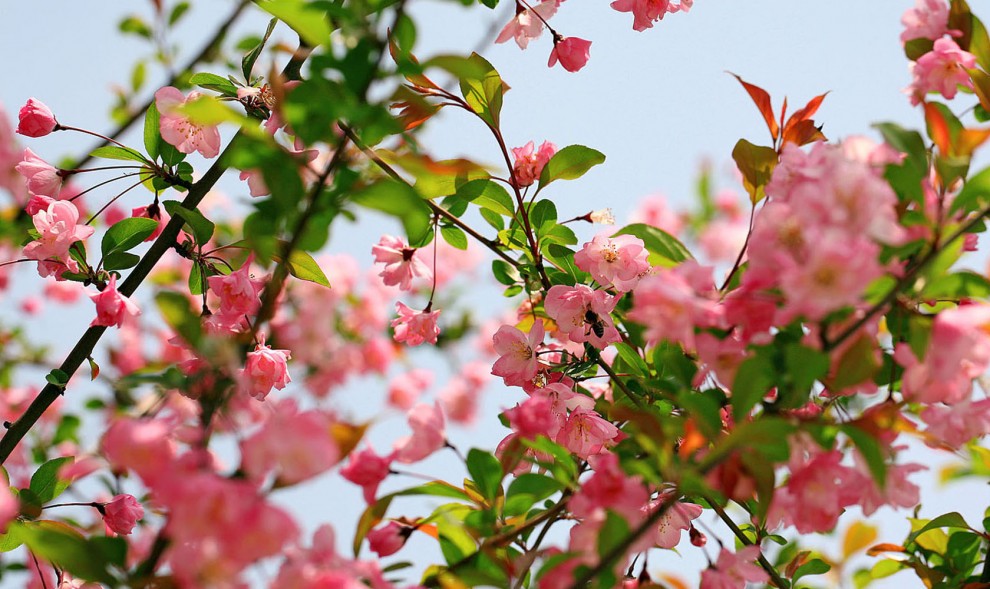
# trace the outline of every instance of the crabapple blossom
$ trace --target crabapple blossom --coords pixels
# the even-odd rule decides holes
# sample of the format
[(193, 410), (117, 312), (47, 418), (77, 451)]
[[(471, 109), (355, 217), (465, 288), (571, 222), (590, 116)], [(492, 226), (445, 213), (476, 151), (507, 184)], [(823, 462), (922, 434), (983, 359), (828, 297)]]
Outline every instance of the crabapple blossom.
[(609, 5), (618, 12), (630, 12), (634, 15), (633, 30), (642, 31), (653, 27), (655, 22), (663, 19), (667, 13), (688, 12), (693, 4), (693, 0), (681, 0), (678, 4), (669, 0), (616, 0)]
[(521, 4), (517, 5), (516, 14), (505, 26), (496, 38), (495, 43), (504, 43), (513, 38), (521, 50), (526, 49), (530, 41), (539, 37), (542, 33), (544, 26), (544, 21), (548, 20), (556, 13), (560, 0), (546, 0), (529, 8), (524, 8)]
[(364, 499), (369, 505), (374, 503), (378, 487), (383, 480), (390, 474), (390, 465), (395, 457), (395, 451), (384, 456), (378, 456), (370, 446), (360, 451), (351, 453), (347, 464), (340, 469), (341, 476), (347, 480), (362, 487)]
[(100, 510), (107, 530), (115, 534), (128, 535), (132, 532), (135, 525), (144, 516), (144, 510), (140, 503), (131, 494), (118, 494), (111, 501), (101, 506)]
[(433, 372), (418, 367), (392, 379), (388, 388), (388, 403), (398, 409), (407, 410), (414, 406), (415, 402), (433, 383)]
[(58, 124), (52, 111), (43, 103), (33, 98), (29, 98), (26, 103), (19, 111), (18, 116), (19, 122), (16, 133), (34, 138), (46, 136), (56, 129)]
[(102, 452), (115, 472), (124, 473), (128, 470), (134, 470), (148, 486), (153, 486), (160, 476), (165, 476), (163, 467), (173, 461), (176, 453), (176, 445), (172, 439), (169, 426), (161, 420), (149, 419), (135, 419), (123, 418), (113, 422), (104, 435), (101, 444)]
[(571, 389), (570, 385), (562, 381), (549, 383), (544, 387), (531, 393), (531, 397), (546, 397), (550, 400), (549, 413), (553, 418), (550, 428), (544, 434), (554, 439), (567, 422), (568, 411), (574, 411), (578, 409), (593, 410), (595, 405), (594, 399), (583, 394), (578, 393)]
[(705, 570), (701, 575), (700, 589), (745, 589), (747, 582), (762, 583), (769, 580), (767, 573), (753, 562), (760, 554), (760, 547), (756, 545), (751, 545), (742, 548), (734, 553), (723, 547), (714, 566)]
[(541, 344), (545, 333), (542, 321), (536, 319), (528, 335), (515, 327), (507, 325), (501, 326), (493, 337), (495, 351), (500, 356), (493, 365), (491, 373), (496, 376), (501, 376), (507, 386), (520, 386), (534, 378), (537, 374), (539, 363), (536, 350)]
[(0, 485), (0, 533), (6, 532), (8, 524), (15, 519), (20, 511), (20, 502), (13, 495), (10, 491), (10, 485)]
[(371, 248), (376, 263), (382, 263), (386, 265), (379, 275), (383, 278), (384, 284), (390, 286), (398, 286), (401, 290), (406, 291), (410, 290), (412, 278), (419, 278), (430, 282), (433, 278), (433, 273), (427, 265), (416, 256), (417, 249), (409, 247), (402, 239), (385, 234), (376, 245)]
[(605, 452), (607, 446), (615, 442), (619, 434), (618, 429), (609, 421), (604, 419), (595, 411), (583, 408), (578, 408), (569, 415), (565, 424), (557, 435), (555, 441), (582, 459), (587, 459), (591, 456)]
[(920, 415), (921, 419), (927, 426), (924, 433), (930, 438), (926, 441), (929, 445), (944, 444), (957, 449), (970, 440), (990, 434), (990, 399), (983, 399), (976, 401), (968, 398), (962, 401), (948, 406), (935, 404), (927, 406)]
[(618, 299), (602, 290), (594, 290), (586, 285), (579, 284), (573, 287), (562, 285), (555, 285), (548, 290), (544, 304), (547, 315), (555, 321), (560, 332), (574, 342), (579, 343), (587, 342), (601, 350), (610, 344), (620, 341), (621, 337), (614, 325), (611, 316)]
[(26, 181), (28, 190), (32, 194), (56, 198), (62, 185), (62, 177), (59, 170), (42, 159), (29, 148), (24, 149), (23, 159), (14, 167)]
[(911, 40), (921, 38), (936, 40), (942, 37), (947, 33), (950, 8), (946, 0), (916, 0), (915, 7), (907, 9), (900, 20), (905, 29), (900, 36), (901, 43), (906, 43)]
[(574, 261), (578, 268), (587, 272), (603, 287), (611, 287), (620, 292), (627, 292), (633, 289), (639, 281), (641, 275), (647, 272), (651, 267), (647, 259), (648, 254), (642, 240), (632, 235), (620, 235), (613, 237), (598, 235), (584, 245), (574, 256)]
[(251, 277), (250, 268), (252, 257), (249, 257), (247, 261), (237, 270), (225, 276), (211, 276), (207, 278), (209, 287), (220, 299), (219, 314), (233, 322), (240, 322), (244, 315), (254, 315), (260, 306), (260, 294), (264, 287), (264, 281)]
[(536, 151), (534, 142), (530, 141), (522, 147), (512, 148), (514, 161), (513, 166), (513, 177), (516, 183), (520, 188), (530, 186), (539, 179), (546, 164), (557, 151), (556, 145), (548, 141), (544, 141)]
[(921, 103), (927, 93), (937, 92), (947, 99), (953, 99), (957, 93), (960, 86), (972, 90), (973, 84), (967, 70), (976, 67), (976, 58), (972, 53), (962, 50), (954, 40), (947, 38), (941, 38), (935, 41), (933, 49), (920, 57), (910, 67), (913, 79), (908, 89), (913, 106)]
[(135, 316), (142, 314), (139, 307), (127, 297), (119, 293), (116, 286), (116, 274), (111, 274), (109, 282), (103, 291), (89, 294), (91, 300), (95, 303), (97, 315), (89, 326), (115, 326), (120, 328), (128, 315)]
[(264, 344), (264, 340), (256, 346), (255, 351), (248, 353), (242, 373), (242, 379), (249, 393), (254, 397), (263, 401), (273, 387), (281, 391), (291, 380), (287, 368), (287, 360), (291, 358), (289, 350), (274, 349)]
[(24, 256), (39, 261), (39, 271), (44, 276), (55, 274), (58, 278), (64, 270), (79, 272), (79, 265), (69, 254), (69, 250), (73, 243), (84, 240), (94, 233), (94, 228), (87, 225), (78, 225), (79, 213), (76, 207), (70, 203), (62, 201), (55, 201), (50, 204), (46, 210), (37, 212), (32, 218), (35, 228), (39, 234), (39, 238), (24, 246)]
[[(699, 505), (675, 500), (660, 518), (657, 525), (656, 533), (653, 539), (655, 546), (662, 548), (675, 548), (680, 542), (682, 531), (693, 529), (691, 522), (702, 514), (703, 508)], [(655, 509), (659, 509), (668, 498), (662, 495), (643, 508), (643, 516), (645, 517)]]
[(506, 410), (504, 414), (511, 428), (520, 436), (524, 438), (533, 439), (541, 435), (551, 437), (560, 429), (557, 420), (551, 410), (552, 402), (547, 396), (534, 396), (529, 397), (516, 407)]
[(340, 452), (332, 435), (333, 419), (323, 411), (317, 410), (300, 411), (294, 399), (286, 399), (273, 404), (273, 412), (259, 430), (241, 442), (242, 469), (255, 480), (261, 480), (273, 471), (278, 485), (293, 485), (316, 476), (330, 469), (339, 459)]
[(394, 445), (396, 461), (404, 463), (410, 463), (417, 462), (426, 458), (445, 445), (445, 422), (442, 410), (438, 402), (433, 405), (421, 403), (411, 409), (408, 413), (407, 421), (412, 430), (412, 434), (396, 441)]
[(673, 269), (662, 269), (642, 279), (633, 292), (634, 299), (633, 307), (626, 316), (647, 326), (646, 337), (652, 341), (668, 340), (682, 344), (688, 350), (695, 350), (695, 327), (714, 327), (722, 322), (721, 311), (714, 300), (714, 285), (709, 282), (711, 270), (686, 261)]
[(589, 458), (589, 462), (595, 473), (582, 485), (569, 504), (572, 513), (579, 518), (590, 517), (595, 511), (607, 509), (615, 512), (631, 522), (639, 520), (642, 516), (642, 510), (649, 501), (649, 493), (640, 475), (627, 475), (621, 467), (617, 456), (609, 451)]
[(552, 67), (559, 62), (564, 69), (570, 72), (577, 72), (585, 66), (589, 58), (589, 53), (591, 42), (587, 40), (575, 37), (554, 37), (554, 47), (550, 55), (548, 62), (548, 67)]
[(159, 89), (155, 94), (156, 106), (160, 114), (160, 130), (162, 139), (182, 153), (188, 154), (197, 151), (205, 158), (212, 158), (218, 155), (221, 141), (219, 131), (216, 125), (206, 125), (196, 124), (178, 110), (181, 106), (195, 101), (203, 95), (196, 91), (190, 92), (188, 96), (184, 96), (180, 90), (170, 86)]
[(399, 316), (392, 321), (391, 325), (394, 329), (394, 341), (413, 346), (417, 346), (427, 342), (431, 344), (436, 344), (440, 331), (436, 321), (441, 311), (429, 311), (430, 307), (422, 311), (415, 311), (401, 302), (396, 302), (396, 310)]

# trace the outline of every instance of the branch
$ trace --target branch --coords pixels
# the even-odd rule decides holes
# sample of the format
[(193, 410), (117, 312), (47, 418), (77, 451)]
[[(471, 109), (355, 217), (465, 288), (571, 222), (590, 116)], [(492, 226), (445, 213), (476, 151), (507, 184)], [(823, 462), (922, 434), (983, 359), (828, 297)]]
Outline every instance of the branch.
[[(18, 444), (44, 413), (64, 392), (63, 388), (49, 383), (38, 394), (24, 413), (10, 426), (0, 441), (0, 466), (6, 461)], [(184, 223), (182, 217), (173, 217), (143, 257), (120, 286), (119, 293), (129, 297), (133, 294), (168, 250), (176, 243), (176, 239)], [(239, 140), (239, 131), (202, 178), (192, 185), (181, 205), (186, 208), (195, 209), (228, 168), (226, 157)], [(70, 352), (59, 368), (70, 377), (90, 355), (107, 328), (103, 326), (89, 327)], [(282, 72), (287, 75), (298, 72), (301, 63), (309, 57), (308, 49), (299, 48)]]

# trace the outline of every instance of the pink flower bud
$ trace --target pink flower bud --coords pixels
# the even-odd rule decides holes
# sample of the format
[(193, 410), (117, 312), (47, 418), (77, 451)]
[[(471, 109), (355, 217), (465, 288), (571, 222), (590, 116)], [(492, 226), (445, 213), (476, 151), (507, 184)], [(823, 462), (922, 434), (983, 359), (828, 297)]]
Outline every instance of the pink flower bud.
[(42, 195), (54, 198), (58, 195), (62, 184), (62, 179), (57, 168), (49, 164), (28, 148), (24, 150), (23, 159), (14, 168), (25, 178), (29, 192), (34, 195)]
[(131, 533), (138, 520), (142, 518), (144, 514), (143, 506), (131, 495), (125, 493), (114, 497), (112, 501), (104, 505), (102, 510), (104, 522), (109, 532), (122, 535), (127, 535)]
[(412, 531), (411, 527), (403, 526), (393, 521), (382, 527), (369, 532), (367, 536), (371, 550), (377, 553), (380, 558), (383, 558), (392, 555), (402, 548)]
[(58, 124), (52, 111), (44, 104), (38, 101), (33, 98), (29, 98), (27, 102), (19, 111), (19, 123), (16, 132), (29, 137), (42, 137), (48, 135), (56, 128)]
[(114, 326), (121, 327), (127, 314), (134, 316), (141, 314), (138, 306), (127, 297), (119, 293), (116, 286), (116, 276), (112, 274), (109, 283), (105, 289), (101, 292), (89, 295), (96, 305), (97, 316), (89, 326)]
[(589, 53), (591, 42), (580, 38), (572, 37), (562, 37), (554, 39), (554, 48), (551, 53), (549, 58), (548, 67), (552, 67), (559, 61), (562, 67), (569, 72), (576, 72), (585, 66), (589, 58)]
[(243, 375), (251, 395), (262, 401), (273, 388), (281, 390), (291, 381), (287, 368), (287, 361), (290, 357), (289, 351), (270, 348), (262, 343), (257, 346), (255, 351), (247, 354)]

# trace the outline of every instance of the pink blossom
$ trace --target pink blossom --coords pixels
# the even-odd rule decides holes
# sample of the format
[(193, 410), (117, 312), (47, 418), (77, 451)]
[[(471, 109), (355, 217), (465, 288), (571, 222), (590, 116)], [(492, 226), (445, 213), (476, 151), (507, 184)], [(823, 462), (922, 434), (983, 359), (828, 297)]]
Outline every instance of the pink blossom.
[(655, 194), (642, 199), (630, 217), (630, 223), (643, 223), (660, 229), (674, 236), (680, 234), (684, 227), (685, 223), (683, 216), (670, 208), (665, 197), (659, 194)]
[(550, 400), (549, 412), (553, 420), (546, 434), (551, 439), (555, 438), (567, 422), (568, 412), (580, 409), (593, 410), (596, 402), (589, 396), (575, 392), (572, 388), (573, 384), (561, 381), (546, 384), (546, 386), (531, 393), (532, 397), (545, 397)]
[(120, 419), (112, 423), (104, 435), (101, 444), (103, 454), (109, 462), (114, 472), (124, 473), (128, 470), (134, 470), (150, 486), (166, 473), (164, 467), (173, 461), (176, 451), (175, 445), (170, 436), (170, 429), (164, 421), (153, 419)]
[(115, 496), (110, 502), (102, 505), (101, 511), (105, 525), (108, 531), (120, 535), (129, 535), (138, 521), (144, 516), (144, 510), (140, 503), (130, 494), (121, 494)]
[(96, 306), (97, 317), (91, 322), (90, 326), (115, 326), (119, 328), (123, 325), (125, 319), (128, 315), (135, 316), (142, 314), (137, 305), (127, 297), (119, 293), (116, 286), (116, 275), (112, 273), (108, 284), (102, 292), (90, 293), (89, 296)]
[(433, 274), (429, 267), (415, 255), (417, 250), (408, 246), (404, 241), (399, 238), (384, 234), (376, 245), (371, 248), (376, 263), (382, 263), (386, 265), (379, 275), (383, 278), (384, 285), (397, 286), (404, 291), (410, 290), (412, 278), (419, 278), (430, 282), (433, 278)]
[(33, 98), (29, 98), (25, 105), (21, 108), (18, 115), (19, 123), (16, 132), (22, 135), (35, 138), (45, 136), (51, 133), (58, 125), (54, 115), (50, 109), (43, 103)]
[(213, 158), (219, 154), (220, 142), (220, 135), (216, 125), (201, 125), (193, 123), (187, 116), (178, 112), (178, 108), (185, 104), (195, 101), (202, 96), (199, 92), (192, 92), (186, 97), (176, 88), (170, 86), (159, 89), (155, 94), (156, 105), (160, 115), (160, 131), (163, 140), (173, 146), (179, 151), (187, 154), (197, 151), (205, 158)]
[(375, 503), (375, 497), (379, 485), (390, 473), (390, 465), (395, 456), (394, 452), (384, 456), (378, 456), (370, 446), (360, 451), (350, 453), (348, 464), (340, 469), (341, 476), (347, 480), (362, 487), (364, 499), (369, 505)]
[(544, 141), (538, 150), (534, 152), (535, 144), (531, 141), (522, 147), (512, 149), (514, 161), (513, 166), (513, 177), (519, 188), (530, 186), (540, 178), (543, 169), (547, 163), (557, 151), (556, 145), (548, 141)]
[(417, 368), (391, 379), (388, 389), (388, 403), (394, 407), (404, 410), (410, 409), (418, 398), (433, 384), (433, 373), (425, 369)]
[(913, 106), (919, 104), (928, 92), (938, 92), (947, 99), (955, 98), (959, 86), (973, 90), (973, 84), (967, 70), (976, 67), (976, 56), (961, 49), (953, 39), (941, 38), (935, 41), (932, 51), (923, 55), (914, 63), (909, 66), (914, 79), (908, 89)]
[[(858, 486), (859, 478), (854, 470), (841, 464), (842, 453), (834, 450), (825, 452), (813, 447), (810, 457), (805, 457), (803, 449), (799, 446), (792, 450), (791, 475), (786, 485), (775, 492), (768, 517), (770, 521), (776, 521), (795, 526), (799, 533), (825, 532), (833, 529), (845, 508), (855, 503), (863, 487)], [(808, 442), (809, 447), (814, 443)]]
[(245, 315), (251, 316), (256, 313), (261, 304), (260, 294), (264, 287), (264, 281), (252, 277), (250, 273), (251, 257), (239, 269), (225, 276), (211, 276), (207, 279), (209, 287), (220, 299), (219, 314), (233, 321), (239, 322)]
[(596, 411), (580, 408), (571, 413), (565, 424), (556, 437), (555, 441), (563, 446), (580, 458), (585, 460), (594, 455), (602, 453), (619, 435), (618, 429), (610, 422), (602, 418)]
[(265, 196), (270, 194), (270, 190), (265, 183), (263, 175), (261, 171), (256, 169), (245, 170), (240, 173), (239, 178), (242, 181), (247, 181), (250, 196), (255, 197)]
[(503, 412), (508, 421), (510, 426), (519, 436), (529, 439), (534, 439), (541, 434), (550, 438), (559, 430), (560, 426), (552, 411), (552, 402), (548, 396), (531, 396), (515, 407)]
[[(654, 543), (657, 547), (671, 549), (676, 547), (680, 542), (682, 531), (692, 529), (692, 520), (696, 519), (703, 513), (703, 508), (699, 505), (685, 502), (675, 501), (659, 519), (656, 534), (653, 539)], [(668, 498), (662, 495), (642, 509), (644, 517), (662, 505)]]
[(398, 552), (404, 545), (409, 536), (412, 529), (407, 526), (403, 526), (394, 521), (390, 521), (384, 526), (380, 527), (368, 532), (367, 537), (370, 549), (376, 553), (380, 558), (384, 558)]
[(651, 267), (647, 259), (648, 254), (641, 239), (631, 235), (618, 235), (611, 238), (603, 235), (598, 235), (584, 245), (574, 256), (574, 261), (578, 268), (587, 272), (603, 287), (611, 287), (620, 292), (627, 292), (633, 289), (639, 281), (641, 275), (647, 272)]
[(649, 501), (649, 493), (640, 475), (627, 475), (620, 466), (618, 458), (615, 454), (608, 452), (589, 457), (589, 461), (595, 473), (584, 482), (568, 505), (575, 516), (581, 518), (591, 517), (596, 511), (607, 509), (616, 512), (630, 522), (637, 522), (644, 516), (642, 511)]
[(399, 316), (391, 322), (394, 332), (394, 341), (413, 346), (417, 346), (427, 342), (431, 344), (436, 344), (440, 330), (436, 322), (441, 311), (430, 311), (429, 307), (422, 311), (415, 311), (401, 302), (396, 302), (396, 310)]
[(477, 415), (480, 395), (484, 382), (473, 381), (461, 375), (455, 375), (437, 394), (437, 400), (441, 403), (448, 418), (453, 422), (466, 425), (474, 424)]
[(614, 325), (611, 314), (614, 309), (618, 299), (602, 290), (593, 290), (582, 283), (573, 287), (562, 285), (555, 285), (548, 290), (544, 304), (547, 315), (555, 321), (560, 332), (574, 342), (579, 343), (587, 342), (599, 349), (603, 349), (610, 344), (621, 341), (621, 337)]
[(503, 377), (506, 386), (520, 386), (536, 376), (539, 364), (536, 350), (541, 344), (545, 333), (542, 321), (536, 319), (528, 335), (515, 327), (504, 324), (493, 336), (494, 349), (500, 356), (493, 365), (491, 374)]
[(46, 261), (57, 261), (57, 277), (66, 269), (72, 272), (79, 272), (78, 263), (69, 256), (69, 249), (73, 243), (86, 239), (96, 230), (89, 225), (78, 225), (79, 213), (75, 206), (65, 201), (51, 202), (46, 211), (40, 211), (31, 218), (40, 237), (25, 246), (23, 255), (43, 263), (39, 265), (39, 272), (51, 273), (52, 267), (41, 268)]
[(0, 104), (0, 187), (9, 191), (16, 203), (23, 204), (26, 198), (26, 191), (22, 177), (15, 169), (23, 158), (15, 136), (3, 107)]
[(693, 6), (693, 0), (683, 0), (679, 3), (674, 3), (670, 0), (616, 0), (609, 5), (618, 12), (632, 12), (634, 17), (633, 28), (637, 31), (642, 31), (654, 27), (654, 22), (662, 20), (667, 13), (675, 13), (680, 11), (687, 12)]
[(274, 404), (273, 412), (259, 430), (241, 442), (242, 469), (255, 480), (262, 480), (271, 472), (275, 472), (277, 485), (293, 485), (316, 476), (330, 469), (340, 459), (340, 452), (332, 434), (333, 420), (326, 412), (318, 410), (300, 411), (294, 400), (286, 399)]
[(646, 338), (655, 342), (666, 340), (682, 344), (688, 350), (695, 350), (695, 328), (713, 327), (721, 324), (720, 310), (714, 299), (715, 295), (714, 286), (710, 281), (711, 269), (690, 262), (686, 262), (672, 269), (663, 269), (641, 280), (633, 292), (633, 307), (628, 314), (629, 318), (646, 326)]
[(262, 342), (256, 346), (255, 351), (248, 353), (242, 373), (242, 377), (250, 395), (262, 401), (273, 388), (281, 390), (292, 380), (287, 371), (287, 361), (290, 357), (289, 350), (273, 349)]
[(968, 442), (982, 437), (990, 433), (990, 399), (983, 399), (976, 402), (969, 398), (962, 401), (948, 406), (940, 405), (930, 405), (923, 410), (920, 417), (927, 424), (926, 435), (931, 436), (934, 440), (929, 441), (930, 446), (936, 440), (953, 448), (959, 448)]
[(494, 43), (503, 43), (513, 38), (521, 50), (527, 48), (529, 41), (539, 38), (544, 28), (543, 20), (549, 20), (557, 11), (559, 0), (546, 0), (530, 8), (523, 8), (522, 5), (517, 5), (517, 10), (514, 18), (507, 23), (496, 39)]
[(554, 42), (554, 47), (550, 55), (548, 63), (548, 67), (552, 67), (559, 61), (562, 67), (569, 72), (577, 72), (585, 66), (589, 58), (589, 53), (591, 42), (587, 40), (575, 37), (555, 37)]
[(739, 549), (735, 554), (723, 547), (714, 568), (705, 569), (701, 577), (700, 589), (745, 589), (747, 582), (763, 583), (769, 580), (767, 573), (761, 568), (752, 562), (760, 556), (760, 547), (755, 544)]
[(949, 6), (944, 0), (916, 0), (915, 7), (907, 9), (900, 20), (906, 29), (901, 33), (900, 40), (904, 43), (914, 39), (922, 38), (936, 40), (942, 37), (948, 32)]
[(409, 411), (407, 420), (413, 434), (396, 441), (394, 445), (396, 460), (403, 463), (410, 463), (417, 462), (426, 458), (446, 444), (444, 415), (438, 402), (433, 405), (421, 403)]
[(27, 182), (29, 193), (56, 198), (62, 185), (62, 177), (59, 170), (46, 162), (30, 149), (25, 148), (23, 158), (14, 168), (22, 175)]

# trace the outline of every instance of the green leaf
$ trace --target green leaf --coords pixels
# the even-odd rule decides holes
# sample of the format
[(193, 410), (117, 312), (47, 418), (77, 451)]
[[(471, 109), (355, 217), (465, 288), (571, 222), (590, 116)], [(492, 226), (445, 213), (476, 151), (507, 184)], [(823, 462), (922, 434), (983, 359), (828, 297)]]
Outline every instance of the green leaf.
[(483, 209), (488, 209), (500, 215), (511, 217), (514, 213), (515, 207), (512, 198), (501, 184), (486, 178), (471, 180), (457, 186), (453, 196), (476, 204)]
[(482, 75), (460, 77), (460, 88), (465, 100), (482, 120), (498, 130), (500, 122), (500, 113), (502, 105), (504, 92), (508, 89), (495, 69), (486, 59), (476, 53), (472, 53), (468, 60)]
[(430, 229), (432, 214), (430, 207), (422, 200), (414, 188), (402, 182), (391, 180), (383, 180), (370, 185), (351, 196), (352, 201), (364, 207), (383, 212), (399, 218), (405, 229), (411, 245), (422, 242)]
[(927, 531), (940, 528), (954, 528), (971, 530), (970, 526), (966, 522), (962, 515), (957, 512), (951, 512), (939, 516), (933, 519), (917, 530), (911, 533), (911, 538), (916, 538)]
[(467, 453), (466, 464), (468, 471), (483, 497), (490, 501), (494, 501), (501, 490), (501, 482), (503, 474), (500, 462), (490, 453), (474, 448)]
[(137, 265), (140, 260), (140, 256), (128, 252), (114, 251), (103, 258), (103, 269), (107, 271), (116, 271), (128, 269)]
[(101, 250), (104, 257), (114, 252), (124, 252), (140, 244), (158, 228), (159, 222), (153, 219), (142, 217), (132, 217), (123, 219), (109, 228), (104, 235), (101, 244)]
[(218, 75), (210, 73), (195, 73), (189, 80), (189, 84), (218, 92), (226, 96), (237, 96), (237, 87), (228, 79)]
[(160, 115), (154, 100), (150, 104), (145, 117), (143, 135), (145, 147), (148, 154), (152, 160), (156, 160), (160, 154), (159, 147), (161, 142), (160, 129)]
[(765, 194), (764, 189), (770, 179), (772, 172), (778, 161), (778, 155), (773, 148), (755, 145), (744, 139), (740, 139), (732, 151), (732, 156), (743, 178), (743, 184), (750, 196), (751, 202), (755, 204), (764, 198)]
[(638, 376), (649, 376), (650, 373), (649, 368), (644, 359), (640, 356), (638, 352), (629, 345), (623, 342), (619, 342), (614, 345), (618, 354), (618, 358), (622, 360), (633, 373)]
[(543, 474), (533, 473), (523, 473), (513, 480), (509, 485), (506, 495), (505, 512), (509, 516), (521, 515), (529, 511), (537, 502), (541, 501), (562, 490), (561, 484), (553, 478)]
[(0, 534), (0, 553), (4, 553), (12, 551), (21, 546), (24, 543), (19, 534), (19, 529), (23, 524), (16, 520), (9, 523), (5, 534)]
[(530, 221), (532, 226), (539, 234), (543, 228), (549, 226), (548, 228), (556, 225), (557, 215), (557, 211), (553, 202), (548, 199), (542, 199), (533, 204), (529, 210)]
[(255, 4), (260, 8), (283, 22), (296, 32), (305, 42), (314, 48), (329, 43), (332, 30), (326, 10), (319, 7), (305, 0), (259, 0)]
[(265, 34), (260, 42), (242, 58), (242, 71), (245, 81), (250, 83), (253, 68), (264, 47), (271, 35), (278, 20), (273, 18), (269, 23)]
[[(24, 522), (18, 530), (18, 534), (35, 555), (55, 565), (68, 571), (78, 578), (111, 586), (119, 586), (119, 581), (107, 570), (111, 566), (118, 566), (119, 549), (110, 549), (116, 543), (90, 541), (68, 526), (59, 522), (43, 520), (36, 522)], [(113, 540), (124, 541), (118, 538)], [(104, 538), (100, 540), (112, 540)]]
[(129, 161), (134, 161), (149, 164), (151, 163), (141, 154), (135, 150), (114, 145), (103, 146), (93, 150), (90, 154), (91, 157), (116, 160)]
[(962, 189), (953, 201), (950, 210), (950, 214), (960, 211), (971, 212), (990, 206), (990, 166), (968, 179)]
[(650, 254), (649, 258), (650, 264), (668, 267), (673, 266), (693, 258), (688, 250), (677, 238), (658, 228), (640, 223), (625, 226), (611, 237), (627, 234), (635, 236), (643, 241), (647, 250)]
[(773, 384), (774, 369), (765, 354), (758, 354), (747, 359), (740, 365), (733, 382), (731, 402), (734, 419), (738, 422), (745, 420), (753, 408), (767, 393)]
[(471, 501), (470, 497), (464, 490), (443, 481), (432, 481), (422, 485), (388, 494), (377, 499), (374, 504), (368, 506), (359, 518), (352, 547), (356, 557), (359, 553), (361, 544), (369, 531), (383, 518), (391, 503), (396, 497), (405, 496), (417, 496), (421, 495), (453, 498), (465, 501)]
[(168, 20), (170, 26), (175, 26), (182, 17), (183, 17), (190, 7), (188, 2), (183, 1), (176, 4), (171, 11)]
[[(331, 285), (327, 277), (313, 257), (309, 254), (300, 250), (293, 250), (290, 254), (287, 266), (291, 275), (299, 279), (315, 283), (329, 288)], [(272, 256), (276, 263), (280, 261), (280, 256)]]
[(55, 386), (64, 388), (67, 384), (69, 380), (69, 375), (60, 369), (57, 368), (50, 371), (46, 376), (46, 381)]
[(547, 185), (556, 180), (571, 180), (579, 178), (593, 167), (604, 162), (606, 157), (603, 153), (588, 147), (580, 145), (570, 145), (561, 149), (554, 154), (544, 167), (540, 175), (538, 190), (542, 190)]
[(64, 479), (60, 479), (58, 475), (61, 468), (66, 465), (74, 462), (74, 457), (60, 457), (48, 461), (41, 465), (37, 471), (32, 475), (29, 488), (37, 497), (42, 504), (47, 503), (62, 493), (69, 485), (71, 481)]
[(887, 470), (885, 458), (885, 453), (877, 439), (862, 429), (852, 424), (844, 424), (839, 428), (853, 442), (866, 462), (869, 469), (878, 487), (883, 488), (886, 482)]
[(191, 311), (189, 299), (184, 295), (177, 292), (164, 291), (156, 294), (155, 299), (159, 311), (166, 323), (188, 343), (195, 348), (200, 340), (202, 331), (200, 318)]
[(202, 246), (209, 242), (213, 235), (215, 230), (215, 224), (204, 216), (199, 210), (183, 207), (179, 201), (164, 201), (163, 206), (170, 215), (181, 217), (187, 226), (188, 226), (198, 245)]
[(452, 226), (442, 226), (440, 230), (441, 235), (446, 242), (452, 246), (460, 250), (467, 250), (469, 244), (466, 234), (460, 228)]
[(927, 150), (924, 139), (917, 131), (905, 129), (893, 123), (881, 123), (873, 126), (882, 134), (886, 143), (898, 151), (908, 155), (902, 163), (888, 165), (885, 176), (899, 196), (905, 199), (920, 203), (924, 201), (924, 196), (922, 190), (922, 182), (928, 172), (928, 161)]
[(523, 279), (517, 269), (503, 260), (499, 259), (492, 260), (492, 268), (493, 274), (497, 281), (503, 285), (510, 286), (519, 282)]
[(797, 587), (797, 583), (800, 578), (810, 575), (818, 575), (826, 573), (831, 570), (831, 566), (820, 559), (812, 559), (798, 567), (793, 576), (791, 581), (793, 587)]

